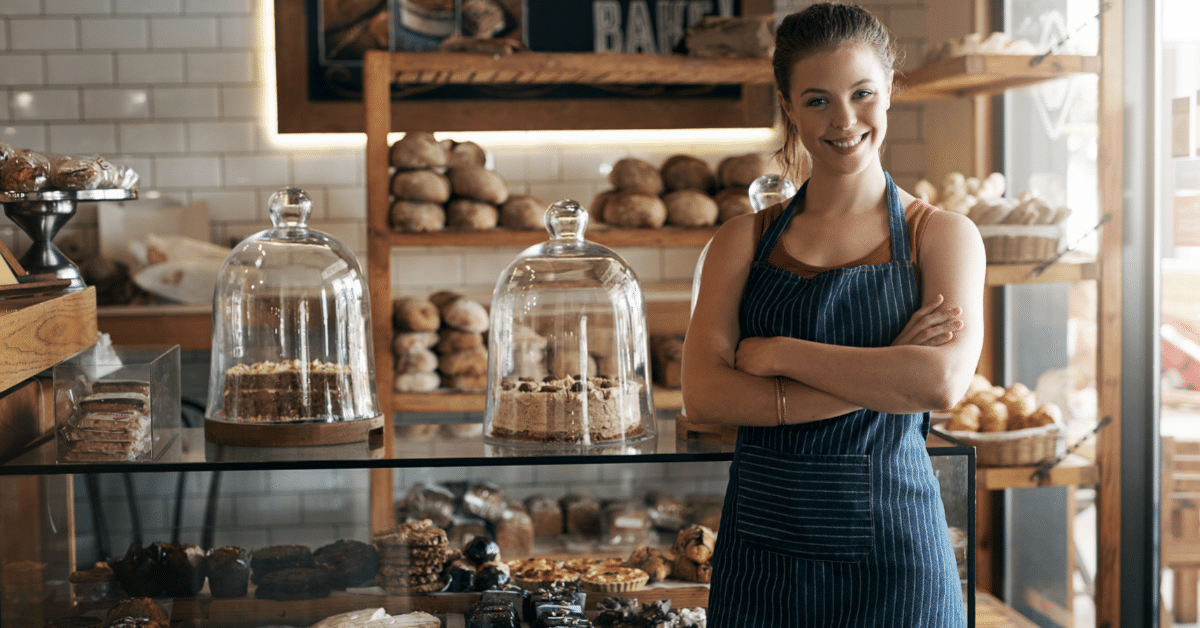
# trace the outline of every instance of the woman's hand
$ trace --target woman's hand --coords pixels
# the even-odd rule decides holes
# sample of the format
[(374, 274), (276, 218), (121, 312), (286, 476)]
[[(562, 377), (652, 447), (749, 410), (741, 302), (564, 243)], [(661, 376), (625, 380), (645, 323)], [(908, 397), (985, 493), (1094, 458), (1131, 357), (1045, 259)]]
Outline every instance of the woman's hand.
[(891, 346), (914, 345), (937, 347), (953, 340), (955, 332), (963, 328), (962, 311), (960, 307), (950, 308), (944, 307), (944, 295), (938, 294), (914, 313), (900, 334), (892, 341)]
[(737, 346), (735, 362), (735, 366), (738, 370), (751, 375), (762, 377), (772, 377), (780, 374), (777, 369), (772, 363), (772, 358), (775, 354), (775, 350), (771, 346), (774, 339), (767, 337), (749, 337), (741, 340)]

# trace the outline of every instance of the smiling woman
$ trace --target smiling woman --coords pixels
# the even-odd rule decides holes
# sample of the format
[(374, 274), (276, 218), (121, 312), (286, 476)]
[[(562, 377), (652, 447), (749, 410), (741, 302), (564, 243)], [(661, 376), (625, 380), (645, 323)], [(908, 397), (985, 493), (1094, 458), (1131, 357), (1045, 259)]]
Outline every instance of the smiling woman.
[(856, 6), (821, 3), (785, 18), (777, 29), (774, 68), (786, 127), (779, 158), (789, 175), (811, 166), (809, 178), (791, 200), (726, 222), (712, 239), (683, 352), (682, 385), (689, 420), (740, 426), (715, 555), (709, 609), (711, 626), (862, 626), (965, 627), (966, 615), (943, 507), (925, 444), (931, 411), (949, 408), (965, 391), (981, 353), (984, 258), (980, 234), (964, 216), (939, 211), (896, 186), (879, 161), (886, 134), (895, 58), (889, 34), (871, 14)]

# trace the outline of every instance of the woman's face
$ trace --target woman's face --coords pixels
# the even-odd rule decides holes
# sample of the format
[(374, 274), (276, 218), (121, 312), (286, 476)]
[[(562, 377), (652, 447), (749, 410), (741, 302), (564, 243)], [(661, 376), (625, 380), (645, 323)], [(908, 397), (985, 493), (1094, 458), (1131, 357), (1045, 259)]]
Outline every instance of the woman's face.
[(849, 44), (811, 54), (798, 61), (792, 69), (790, 94), (780, 93), (781, 108), (797, 128), (800, 140), (811, 156), (814, 174), (820, 171), (834, 175), (856, 174), (877, 163), (887, 128), (887, 111), (890, 106), (892, 74), (885, 69), (872, 49), (864, 44)]

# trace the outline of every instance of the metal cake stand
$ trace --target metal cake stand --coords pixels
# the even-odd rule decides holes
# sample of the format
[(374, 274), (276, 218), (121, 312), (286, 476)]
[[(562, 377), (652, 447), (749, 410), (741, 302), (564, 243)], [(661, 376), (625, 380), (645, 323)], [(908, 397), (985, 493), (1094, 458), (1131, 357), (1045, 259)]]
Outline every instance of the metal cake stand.
[(32, 244), (19, 261), (31, 280), (52, 277), (71, 281), (68, 291), (86, 287), (78, 267), (51, 242), (59, 231), (77, 212), (78, 203), (82, 201), (114, 201), (137, 199), (137, 191), (118, 188), (74, 191), (60, 191), (22, 192), (0, 191), (0, 202), (4, 207), (4, 213), (32, 239)]

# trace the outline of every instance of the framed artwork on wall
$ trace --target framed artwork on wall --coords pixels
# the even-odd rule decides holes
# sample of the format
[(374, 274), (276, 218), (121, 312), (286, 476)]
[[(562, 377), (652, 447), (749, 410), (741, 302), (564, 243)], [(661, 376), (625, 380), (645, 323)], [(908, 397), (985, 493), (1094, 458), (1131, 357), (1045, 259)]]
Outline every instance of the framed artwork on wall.
[[(772, 0), (275, 0), (275, 13), (278, 125), (280, 133), (363, 132), (363, 112), (361, 98), (362, 56), (369, 49), (416, 55), (436, 52), (448, 42), (483, 39), (534, 52), (672, 54), (687, 27), (708, 16), (767, 15)], [(410, 131), (551, 130), (650, 128), (762, 127), (774, 124), (774, 89), (767, 85), (655, 84), (635, 85), (554, 83), (443, 84), (433, 81), (392, 85), (394, 129)]]

